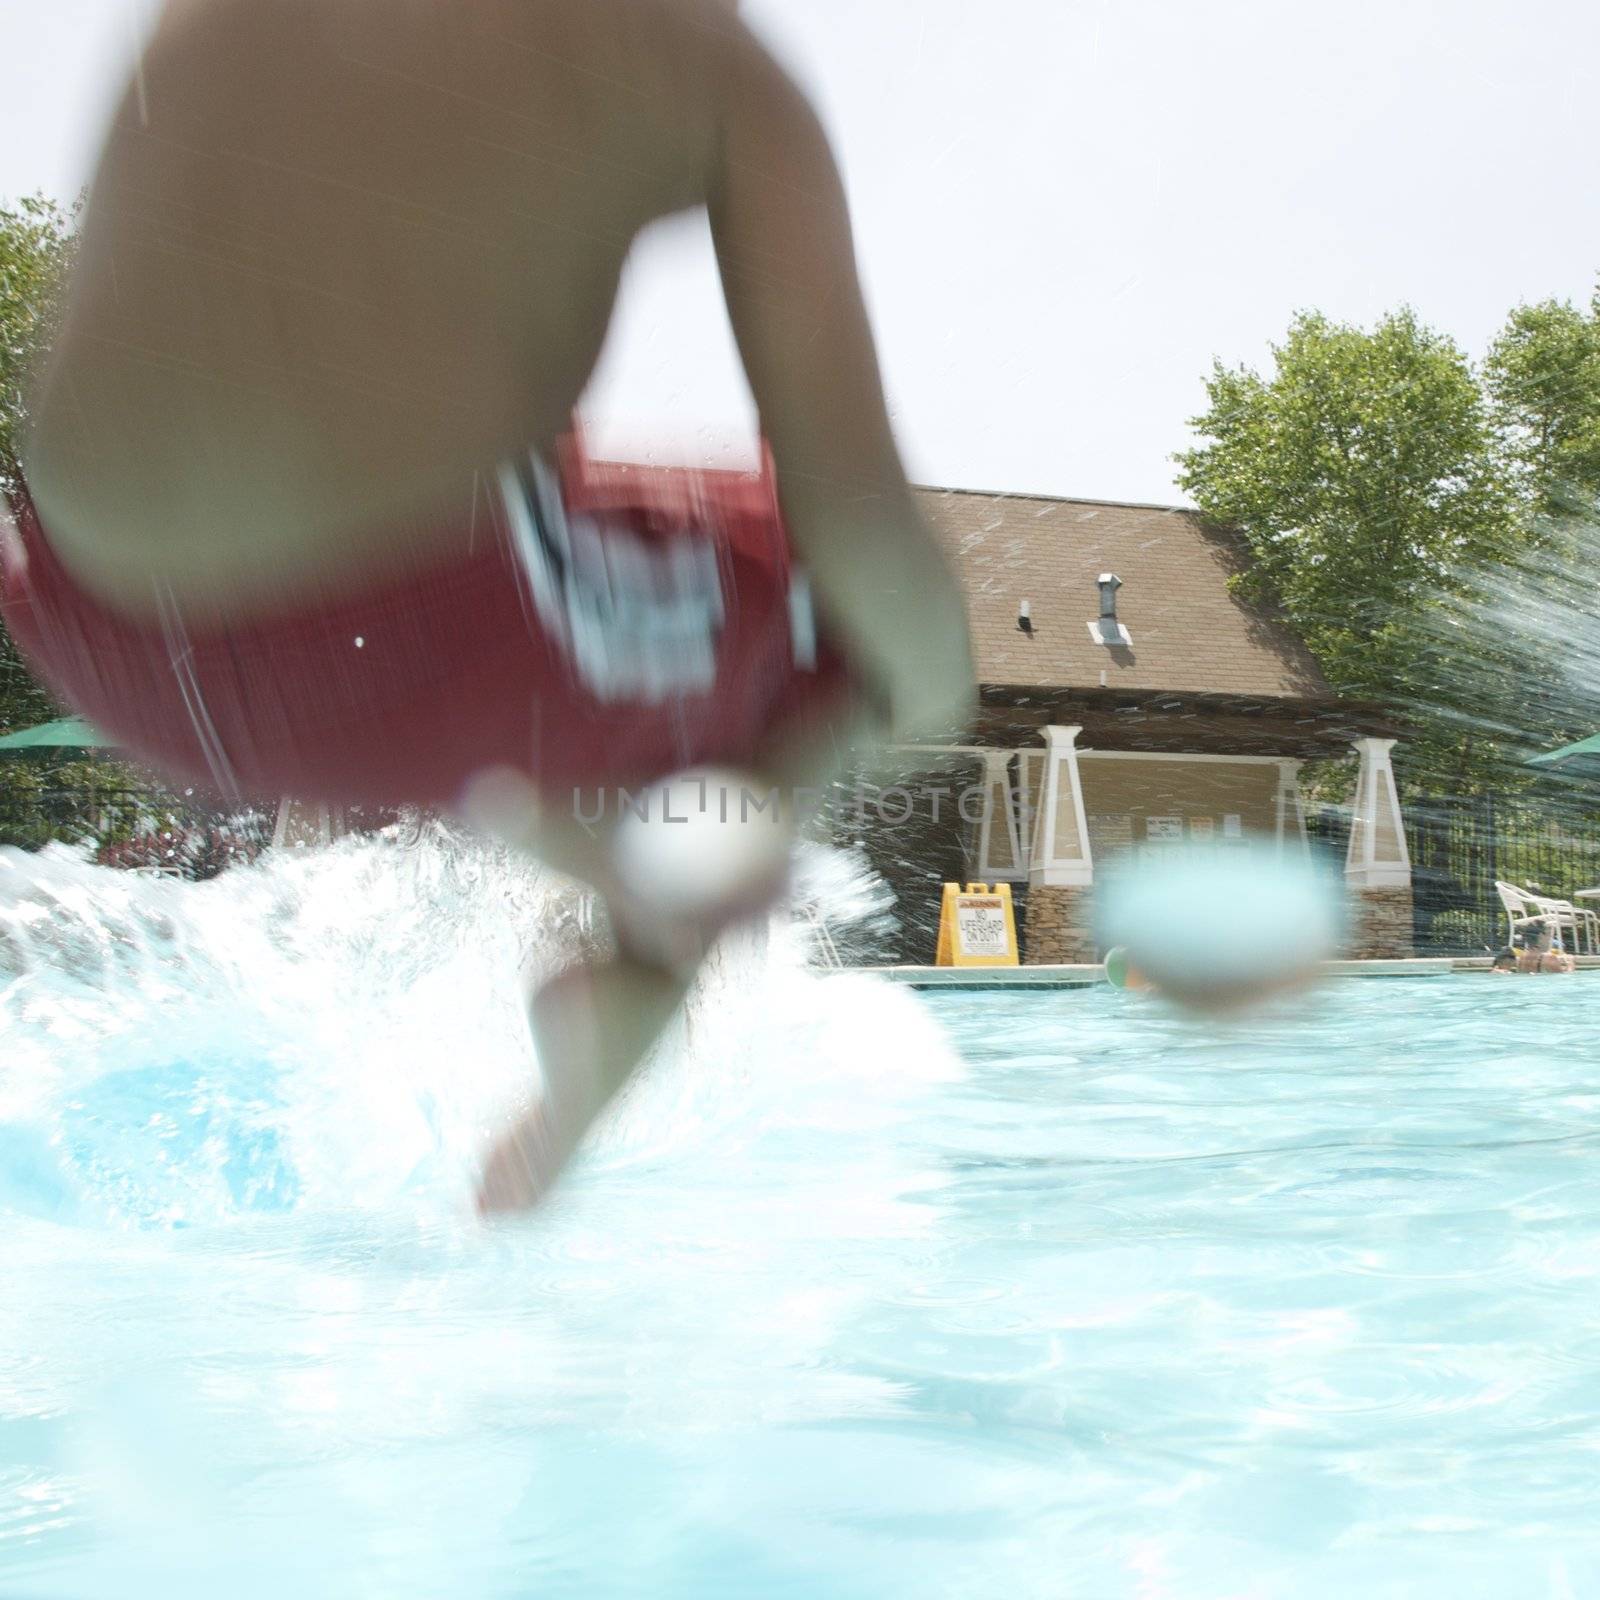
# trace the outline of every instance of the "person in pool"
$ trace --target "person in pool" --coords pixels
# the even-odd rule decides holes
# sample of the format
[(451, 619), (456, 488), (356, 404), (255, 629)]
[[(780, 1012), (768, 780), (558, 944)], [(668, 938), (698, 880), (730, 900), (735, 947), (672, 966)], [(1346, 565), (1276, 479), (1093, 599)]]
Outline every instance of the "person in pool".
[[(227, 792), (452, 807), (595, 885), (611, 908), (618, 958), (556, 978), (531, 1005), (544, 1097), (488, 1154), (479, 1195), (486, 1211), (531, 1205), (661, 1031), (716, 932), (771, 901), (784, 870), (766, 849), (697, 900), (663, 899), (618, 867), (611, 824), (573, 816), (573, 787), (644, 783), (706, 765), (760, 774), (760, 788), (819, 784), (851, 734), (897, 743), (960, 725), (974, 690), (962, 598), (909, 489), (891, 432), (838, 170), (809, 101), (724, 0), (170, 0), (118, 106), (88, 198), (59, 335), (31, 395), (25, 478), (3, 546), (5, 622), (48, 683), (137, 757)], [(726, 304), (771, 457), (761, 478), (665, 477), (593, 464), (567, 431), (608, 329), (625, 256), (648, 222), (696, 207), (708, 213)]]
[(1552, 918), (1531, 918), (1514, 929), (1512, 945), (1503, 948), (1494, 955), (1491, 970), (1496, 973), (1569, 973), (1576, 970), (1575, 958), (1555, 946), (1556, 927)]

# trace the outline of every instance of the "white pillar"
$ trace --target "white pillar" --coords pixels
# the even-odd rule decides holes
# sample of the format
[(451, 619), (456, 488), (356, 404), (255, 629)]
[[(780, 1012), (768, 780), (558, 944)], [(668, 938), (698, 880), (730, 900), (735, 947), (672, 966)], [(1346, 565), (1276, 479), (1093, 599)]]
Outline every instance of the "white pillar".
[(1045, 729), (1044, 769), (1030, 855), (1028, 880), (1031, 886), (1090, 886), (1093, 881), (1093, 868), (1076, 747), (1081, 725), (1051, 726)]
[(1347, 885), (1360, 888), (1403, 888), (1411, 885), (1411, 865), (1390, 754), (1396, 740), (1365, 737), (1352, 742), (1361, 756), (1345, 870)]
[(1302, 853), (1309, 853), (1309, 842), (1300, 795), (1298, 781), (1301, 764), (1298, 760), (1283, 760), (1278, 763), (1279, 780), (1275, 800), (1275, 834), (1277, 849), (1281, 853), (1287, 844), (1292, 850), (1297, 842)]
[(280, 801), (275, 823), (272, 845), (276, 849), (327, 845), (347, 832), (343, 809), (322, 804), (308, 804), (285, 796)]
[(983, 752), (985, 800), (979, 834), (978, 881), (1025, 881), (1028, 875), (1028, 852), (1021, 836), (1017, 806), (1010, 779), (1011, 752), (1006, 750), (987, 750)]

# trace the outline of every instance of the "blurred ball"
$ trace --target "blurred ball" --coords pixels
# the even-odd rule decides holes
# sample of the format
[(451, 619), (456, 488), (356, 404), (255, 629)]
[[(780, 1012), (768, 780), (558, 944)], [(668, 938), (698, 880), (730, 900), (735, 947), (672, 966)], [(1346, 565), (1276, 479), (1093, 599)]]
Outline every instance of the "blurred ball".
[(1309, 982), (1320, 963), (1336, 954), (1344, 928), (1342, 888), (1332, 872), (1299, 854), (1279, 854), (1271, 842), (1259, 841), (1250, 849), (1191, 847), (1109, 869), (1098, 886), (1096, 919), (1099, 942), (1118, 956), (1119, 979), (1112, 977), (1109, 955), (1106, 974), (1120, 987), (1135, 987), (1141, 974), (1154, 989), (1193, 1009), (1217, 1013), (1242, 1008), (1279, 991)]
[(618, 823), (612, 848), (614, 869), (624, 889), (640, 903), (674, 915), (691, 917), (729, 905), (760, 900), (776, 893), (787, 871), (792, 833), (791, 810), (783, 796), (777, 801), (749, 775), (735, 771), (709, 768), (684, 771), (650, 788), (637, 809), (626, 809)]

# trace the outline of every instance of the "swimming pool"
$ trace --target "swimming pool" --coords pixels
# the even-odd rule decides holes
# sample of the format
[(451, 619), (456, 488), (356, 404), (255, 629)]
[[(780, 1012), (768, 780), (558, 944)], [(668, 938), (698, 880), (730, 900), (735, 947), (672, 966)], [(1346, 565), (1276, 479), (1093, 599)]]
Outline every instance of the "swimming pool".
[(1600, 1303), (1599, 980), (1472, 978), (1349, 983), (1227, 1032), (1112, 990), (916, 997), (865, 975), (811, 976), (786, 957), (732, 950), (649, 1081), (621, 1108), (556, 1202), (533, 1223), (484, 1231), (465, 1215), (480, 1128), (525, 1074), (516, 972), (583, 934), (581, 913), (560, 886), (434, 835), (412, 850), (363, 843), (186, 888), (58, 861), (0, 861), (0, 1591), (8, 1600), (228, 1596), (1104, 1597), (1577, 1596), (1600, 1593)]

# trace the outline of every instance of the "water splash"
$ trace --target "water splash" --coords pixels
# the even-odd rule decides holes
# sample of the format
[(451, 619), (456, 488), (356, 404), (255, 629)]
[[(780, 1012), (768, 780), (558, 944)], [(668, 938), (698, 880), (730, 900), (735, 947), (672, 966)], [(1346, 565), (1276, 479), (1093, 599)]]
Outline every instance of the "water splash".
[(1499, 560), (1489, 569), (1467, 566), (1450, 574), (1415, 620), (1414, 680), (1407, 707), (1425, 723), (1433, 721), (1501, 749), (1505, 759), (1514, 763), (1600, 725), (1600, 513), (1591, 509), (1546, 522), (1515, 557)]
[[(77, 1223), (189, 1226), (284, 1209), (406, 1211), (437, 1221), (456, 1214), (490, 1126), (537, 1084), (523, 997), (545, 974), (604, 947), (606, 933), (589, 896), (562, 876), (433, 822), (308, 853), (279, 852), (202, 885), (101, 868), (59, 845), (33, 856), (0, 852), (0, 1205)], [(885, 892), (857, 861), (820, 848), (805, 855), (796, 882), (805, 917), (732, 939), (714, 959), (686, 1016), (661, 1053), (675, 1060), (644, 1119), (632, 1097), (598, 1139), (603, 1149), (626, 1137), (689, 1137), (717, 1086), (685, 1068), (704, 1036), (737, 1033), (753, 971), (798, 975), (823, 945), (833, 954), (882, 920)], [(725, 1064), (749, 1053), (719, 1045)]]

